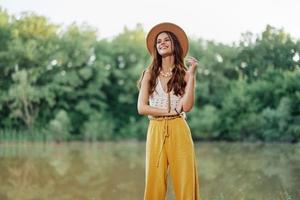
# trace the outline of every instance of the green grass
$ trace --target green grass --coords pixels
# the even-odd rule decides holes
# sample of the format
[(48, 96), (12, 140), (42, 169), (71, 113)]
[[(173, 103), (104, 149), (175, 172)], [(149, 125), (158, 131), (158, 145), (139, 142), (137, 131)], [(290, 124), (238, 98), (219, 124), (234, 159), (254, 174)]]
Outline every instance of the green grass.
[(46, 141), (44, 142), (51, 140), (51, 137), (48, 137), (51, 135), (44, 133), (46, 132), (40, 131), (38, 132), (34, 130), (32, 131), (20, 131), (8, 129), (2, 129), (4, 130), (0, 130), (0, 141), (21, 141), (19, 142), (26, 141)]

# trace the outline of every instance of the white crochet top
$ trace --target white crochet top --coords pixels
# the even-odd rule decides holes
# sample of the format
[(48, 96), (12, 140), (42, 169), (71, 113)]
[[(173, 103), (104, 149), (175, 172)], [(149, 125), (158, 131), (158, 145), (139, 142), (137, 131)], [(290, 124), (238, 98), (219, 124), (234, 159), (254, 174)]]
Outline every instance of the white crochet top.
[[(161, 82), (159, 78), (157, 78), (157, 83), (155, 89), (153, 93), (149, 98), (149, 105), (153, 107), (160, 108), (168, 108), (168, 95), (163, 89)], [(171, 109), (175, 109), (177, 105), (178, 105), (181, 98), (182, 97), (174, 95), (173, 90), (170, 93), (170, 101)]]

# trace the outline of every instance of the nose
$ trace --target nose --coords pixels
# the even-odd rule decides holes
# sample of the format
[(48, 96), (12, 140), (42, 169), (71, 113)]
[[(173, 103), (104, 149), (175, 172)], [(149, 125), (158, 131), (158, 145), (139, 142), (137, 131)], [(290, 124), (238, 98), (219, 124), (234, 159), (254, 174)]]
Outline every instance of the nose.
[(160, 43), (160, 47), (161, 47), (165, 46), (166, 42), (164, 41)]

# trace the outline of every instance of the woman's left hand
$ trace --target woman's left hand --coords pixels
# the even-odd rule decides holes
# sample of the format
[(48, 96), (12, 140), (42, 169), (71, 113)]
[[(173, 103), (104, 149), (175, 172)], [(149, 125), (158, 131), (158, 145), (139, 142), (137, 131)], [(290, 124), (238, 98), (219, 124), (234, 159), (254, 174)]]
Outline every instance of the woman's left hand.
[[(180, 113), (182, 112), (183, 108), (183, 100), (181, 97), (181, 101), (180, 99), (178, 106), (177, 104), (176, 110)], [(177, 114), (177, 113), (176, 112), (176, 114)]]
[(195, 75), (196, 73), (197, 68), (198, 64), (198, 60), (193, 57), (188, 57), (187, 61), (189, 65), (189, 67), (188, 71), (190, 74), (191, 75)]

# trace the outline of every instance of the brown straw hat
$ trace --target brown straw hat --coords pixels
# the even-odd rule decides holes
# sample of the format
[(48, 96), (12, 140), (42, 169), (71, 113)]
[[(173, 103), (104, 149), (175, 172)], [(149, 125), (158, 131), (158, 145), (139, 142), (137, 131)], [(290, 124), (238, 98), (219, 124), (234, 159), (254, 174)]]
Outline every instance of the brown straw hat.
[(151, 29), (147, 35), (146, 40), (147, 48), (150, 54), (152, 55), (155, 41), (156, 37), (160, 32), (167, 31), (174, 33), (178, 39), (183, 51), (183, 56), (184, 58), (187, 54), (189, 48), (189, 44), (187, 36), (183, 29), (177, 25), (172, 23), (166, 22), (162, 23), (160, 23), (156, 25)]

